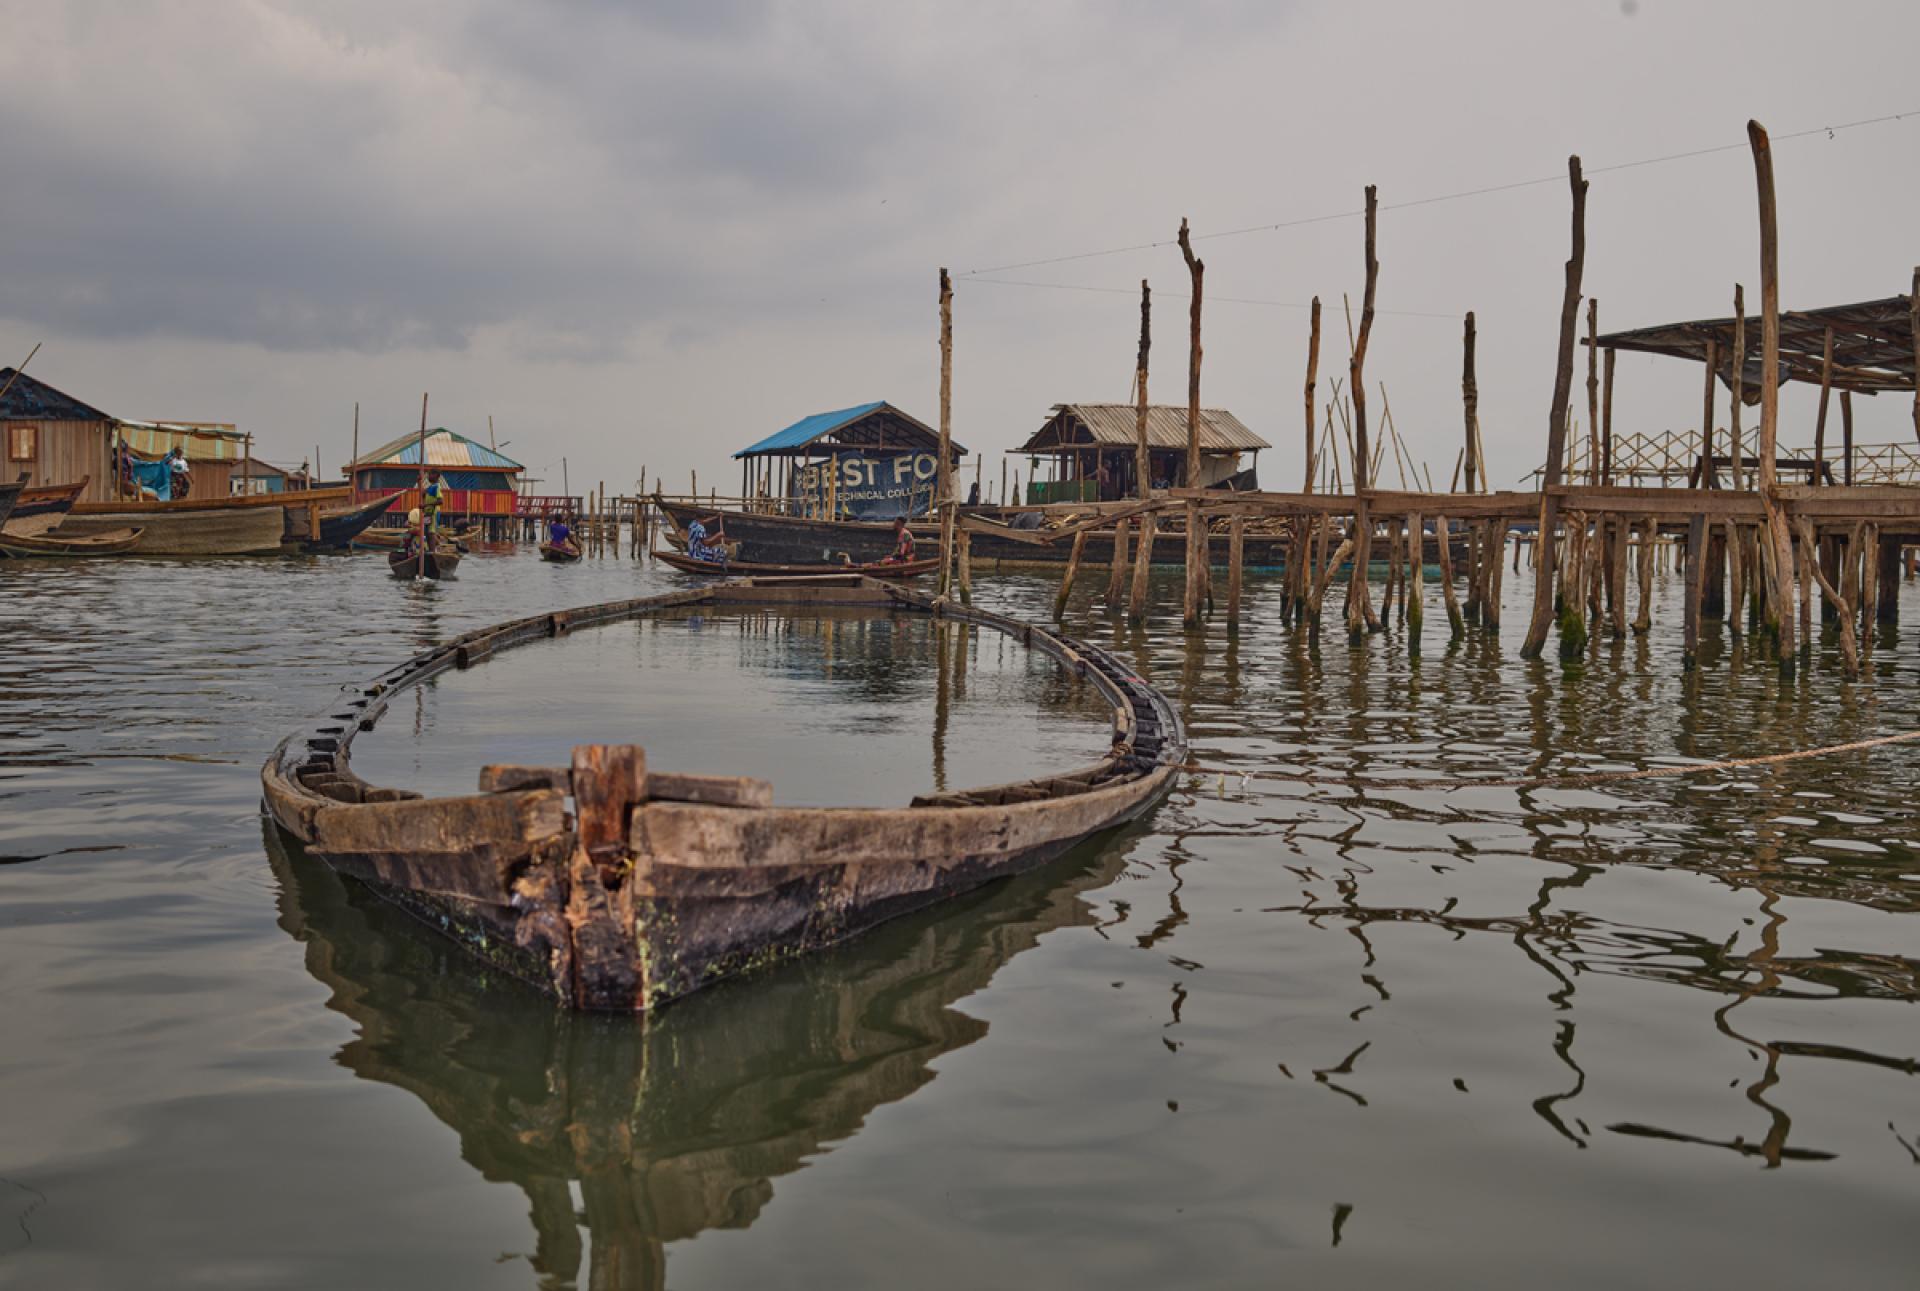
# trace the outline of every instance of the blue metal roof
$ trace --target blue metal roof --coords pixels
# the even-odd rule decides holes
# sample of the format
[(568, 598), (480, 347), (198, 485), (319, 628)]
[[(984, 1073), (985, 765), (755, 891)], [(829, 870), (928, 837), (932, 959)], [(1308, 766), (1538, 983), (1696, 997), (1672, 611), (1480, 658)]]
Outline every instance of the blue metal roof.
[(759, 454), (799, 448), (851, 422), (887, 406), (884, 400), (840, 410), (813, 414), (734, 454), (735, 459)]

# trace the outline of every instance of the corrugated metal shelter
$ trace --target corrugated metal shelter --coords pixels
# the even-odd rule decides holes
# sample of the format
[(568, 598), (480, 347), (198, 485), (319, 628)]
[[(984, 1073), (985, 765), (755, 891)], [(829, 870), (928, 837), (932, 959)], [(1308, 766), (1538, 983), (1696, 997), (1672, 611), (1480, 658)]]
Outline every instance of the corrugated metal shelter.
[[(1137, 494), (1137, 410), (1134, 405), (1113, 403), (1055, 404), (1048, 420), (1019, 450), (1034, 457), (1050, 457), (1056, 462), (1056, 479), (1029, 483), (1027, 502), (1111, 500)], [(1252, 467), (1241, 470), (1241, 454), (1272, 447), (1225, 409), (1201, 409), (1198, 430), (1202, 467), (1198, 487), (1253, 487)], [(1188, 435), (1185, 405), (1148, 405), (1147, 436), (1154, 488), (1185, 484)]]
[[(443, 427), (429, 430), (425, 438), (425, 466), (439, 472), (450, 493), (446, 506), (447, 513), (465, 516), (511, 516), (521, 464), (465, 436)], [(418, 504), (417, 488), (421, 463), (421, 436), (409, 432), (355, 459), (347, 468), (358, 500), (393, 495), (389, 513), (404, 514)]]
[[(878, 401), (810, 415), (732, 455), (742, 462), (741, 497), (755, 501), (781, 497), (804, 515), (871, 520), (925, 514), (932, 504), (937, 486), (939, 432), (887, 402)], [(950, 463), (956, 466), (965, 455), (964, 445), (949, 441)]]
[[(1915, 390), (1915, 354), (1911, 296), (1901, 295), (1865, 302), (1781, 313), (1779, 320), (1779, 381), (1822, 382), (1827, 335), (1833, 335), (1831, 388), (1867, 395)], [(1705, 363), (1709, 341), (1716, 345), (1716, 373), (1724, 384), (1731, 385), (1734, 317), (1663, 324), (1601, 335), (1596, 340), (1600, 348), (1653, 353)], [(1761, 384), (1760, 352), (1762, 318), (1753, 314), (1744, 320), (1743, 402), (1759, 403)]]

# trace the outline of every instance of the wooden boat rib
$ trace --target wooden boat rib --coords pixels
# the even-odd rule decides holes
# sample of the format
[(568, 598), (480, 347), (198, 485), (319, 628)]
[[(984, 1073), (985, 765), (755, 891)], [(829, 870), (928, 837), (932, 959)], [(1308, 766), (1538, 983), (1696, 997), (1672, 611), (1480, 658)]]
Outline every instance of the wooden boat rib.
[[(827, 945), (1001, 876), (1029, 869), (1149, 810), (1171, 786), (1187, 756), (1184, 727), (1170, 703), (1114, 655), (1034, 626), (855, 576), (803, 580), (750, 580), (520, 619), (463, 635), (379, 676), (309, 731), (284, 740), (262, 769), (265, 803), (275, 822), (336, 869), (402, 906), (494, 966), (539, 985), (569, 1008), (623, 1011), (652, 1009), (726, 976)], [(435, 799), (366, 783), (352, 773), (347, 756), (355, 734), (373, 727), (396, 694), (449, 670), (470, 668), (500, 651), (573, 631), (691, 606), (825, 605), (940, 616), (1014, 635), (1086, 678), (1112, 705), (1113, 745), (1100, 761), (1075, 771), (1016, 783), (917, 797), (908, 808), (776, 808), (766, 781), (680, 774), (651, 768), (637, 746), (581, 746), (566, 768), (484, 767), (478, 795)]]
[(725, 565), (709, 561), (697, 560), (680, 553), (657, 550), (651, 553), (653, 557), (682, 572), (720, 576), (747, 576), (777, 578), (811, 577), (829, 574), (856, 574), (888, 581), (913, 579), (937, 570), (939, 562), (937, 558), (890, 564), (880, 562), (858, 565), (809, 564), (780, 564), (729, 560)]
[(23, 519), (17, 515), (0, 525), (0, 555), (12, 558), (47, 557), (81, 557), (126, 554), (136, 547), (142, 535), (142, 529), (132, 528), (79, 535), (68, 534), (57, 528), (65, 518), (64, 514), (43, 512)]

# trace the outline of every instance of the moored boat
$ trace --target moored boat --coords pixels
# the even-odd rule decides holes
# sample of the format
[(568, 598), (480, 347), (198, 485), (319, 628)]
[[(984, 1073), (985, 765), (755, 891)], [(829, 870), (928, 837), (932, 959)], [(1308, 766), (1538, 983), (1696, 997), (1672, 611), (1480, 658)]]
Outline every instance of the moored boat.
[(0, 555), (11, 558), (64, 557), (71, 558), (127, 554), (133, 550), (142, 536), (142, 530), (134, 528), (80, 535), (68, 534), (60, 526), (65, 517), (58, 513), (42, 513), (21, 519), (17, 514), (0, 525)]
[(189, 498), (177, 501), (122, 501), (74, 504), (61, 528), (62, 535), (83, 536), (139, 527), (143, 532), (132, 553), (137, 555), (178, 556), (278, 554), (288, 536), (288, 512), (294, 509), (328, 508), (351, 503), (351, 489), (339, 488), (219, 498)]
[[(385, 513), (390, 501), (384, 497), (368, 501), (311, 511), (301, 508), (286, 509), (286, 541), (309, 551), (346, 550), (355, 545), (357, 537)], [(317, 536), (313, 531), (315, 517), (319, 526)]]
[(408, 554), (404, 552), (393, 552), (388, 556), (390, 572), (394, 577), (404, 579), (422, 578), (437, 580), (448, 578), (456, 572), (461, 556), (458, 551), (445, 547), (437, 547), (429, 552)]
[(656, 550), (651, 553), (653, 557), (680, 571), (719, 577), (805, 578), (829, 574), (855, 574), (888, 581), (910, 580), (932, 572), (938, 568), (938, 557), (899, 563), (876, 562), (858, 565), (823, 563), (796, 565), (730, 560), (725, 563), (695, 559), (676, 552)]
[(13, 521), (43, 515), (65, 515), (90, 483), (91, 476), (84, 476), (77, 483), (26, 489), (22, 490), (11, 514)]
[[(407, 532), (405, 528), (369, 527), (353, 536), (351, 542), (354, 547), (382, 550), (398, 550), (403, 546)], [(443, 544), (450, 544), (464, 552), (467, 543), (482, 536), (482, 529), (477, 524), (458, 530), (440, 530), (436, 539)]]
[[(1187, 757), (1184, 728), (1172, 705), (1117, 657), (1032, 625), (931, 599), (875, 580), (845, 575), (799, 581), (746, 579), (688, 591), (525, 618), (465, 634), (384, 674), (340, 704), (311, 731), (284, 740), (261, 771), (266, 803), (275, 821), (329, 865), (412, 911), (486, 962), (544, 988), (569, 1008), (623, 1011), (652, 1009), (727, 976), (828, 945), (1004, 875), (1030, 869), (1152, 808), (1173, 783)], [(1111, 746), (1097, 763), (1015, 784), (921, 795), (905, 808), (782, 808), (764, 780), (682, 774), (651, 767), (635, 746), (582, 746), (564, 768), (484, 767), (478, 795), (433, 799), (364, 782), (350, 769), (349, 750), (356, 733), (373, 728), (396, 694), (450, 669), (470, 667), (503, 650), (588, 627), (689, 607), (824, 606), (882, 613), (933, 614), (1011, 635), (1084, 677), (1108, 701), (1113, 719)]]

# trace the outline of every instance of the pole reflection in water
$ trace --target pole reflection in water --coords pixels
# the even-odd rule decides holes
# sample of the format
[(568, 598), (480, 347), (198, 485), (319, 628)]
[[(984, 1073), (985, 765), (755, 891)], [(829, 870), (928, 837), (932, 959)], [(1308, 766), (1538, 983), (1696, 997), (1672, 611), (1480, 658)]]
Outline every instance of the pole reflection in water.
[(268, 824), (264, 844), (277, 884), (281, 927), (304, 945), (306, 966), (358, 1033), (335, 1057), (357, 1076), (406, 1089), (459, 1136), (461, 1157), (490, 1182), (512, 1184), (526, 1195), (534, 1249), (523, 1254), (544, 1287), (647, 1288), (666, 1286), (666, 1245), (712, 1229), (750, 1226), (775, 1196), (775, 1181), (857, 1131), (874, 1108), (906, 1097), (933, 1079), (932, 1060), (984, 1037), (988, 1025), (952, 1008), (1050, 930), (1093, 922), (1081, 893), (1110, 884), (1125, 864), (1125, 847), (1112, 839), (1085, 846), (1041, 870), (970, 895), (940, 911), (895, 922), (848, 946), (693, 997), (649, 1019), (566, 1014), (515, 982), (479, 974), (457, 948), (421, 930), (407, 915), (338, 876)]

